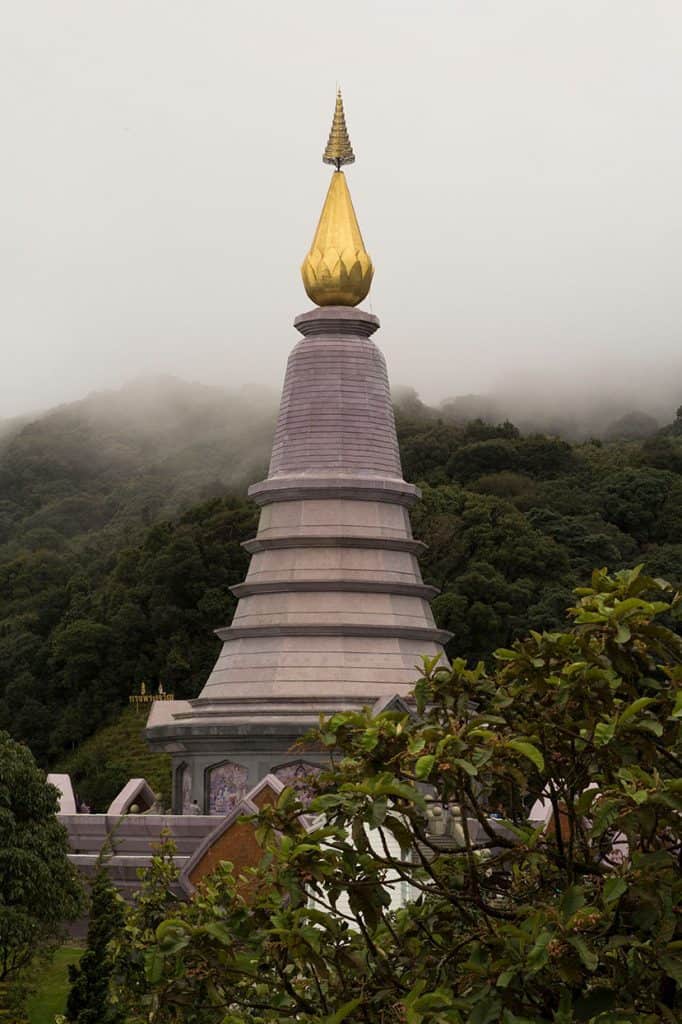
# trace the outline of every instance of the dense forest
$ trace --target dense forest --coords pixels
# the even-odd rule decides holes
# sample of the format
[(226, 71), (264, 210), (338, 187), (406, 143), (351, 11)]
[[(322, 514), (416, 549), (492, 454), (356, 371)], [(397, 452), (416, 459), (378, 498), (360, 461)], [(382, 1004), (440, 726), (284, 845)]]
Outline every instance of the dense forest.
[[(189, 698), (199, 691), (220, 647), (212, 630), (229, 622), (236, 604), (228, 588), (243, 578), (249, 560), (240, 543), (256, 531), (256, 509), (245, 497), (247, 484), (265, 474), (275, 409), (274, 396), (240, 394), (173, 381), (135, 385), (120, 392), (96, 396), (0, 429), (0, 726), (28, 744), (43, 765), (54, 765), (118, 712), (143, 680)], [(521, 433), (511, 422), (464, 421), (451, 404), (434, 410), (407, 393), (395, 405), (405, 478), (421, 485), (424, 497), (413, 513), (414, 534), (429, 545), (422, 559), (423, 578), (443, 591), (433, 604), (438, 624), (454, 633), (449, 652), (477, 661), (525, 631), (561, 625), (573, 587), (597, 565), (617, 569), (645, 561), (649, 570), (682, 585), (682, 408), (662, 430), (634, 413), (599, 438), (575, 443), (545, 433)]]

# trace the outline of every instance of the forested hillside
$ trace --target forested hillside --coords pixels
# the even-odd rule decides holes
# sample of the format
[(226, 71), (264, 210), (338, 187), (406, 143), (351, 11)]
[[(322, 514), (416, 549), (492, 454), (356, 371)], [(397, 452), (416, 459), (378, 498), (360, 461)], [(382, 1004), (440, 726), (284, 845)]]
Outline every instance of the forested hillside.
[[(211, 631), (234, 607), (227, 587), (240, 579), (247, 563), (239, 542), (253, 529), (254, 511), (243, 499), (248, 483), (266, 471), (276, 407), (275, 395), (235, 394), (170, 378), (145, 381), (56, 409), (32, 422), (8, 424), (0, 446), (0, 725), (28, 742), (41, 763), (52, 764), (114, 713), (141, 680), (163, 680), (185, 695), (194, 693), (215, 649)], [(230, 493), (242, 496), (213, 503), (212, 497)]]
[[(143, 680), (188, 698), (199, 691), (220, 646), (212, 631), (230, 621), (235, 604), (228, 588), (243, 578), (249, 560), (240, 543), (255, 532), (256, 510), (245, 498), (246, 485), (265, 474), (275, 401), (167, 380), (162, 386), (150, 383), (64, 407), (7, 432), (0, 447), (0, 726), (28, 743), (43, 765), (57, 764), (124, 705)], [(449, 651), (476, 661), (526, 630), (560, 624), (573, 587), (597, 565), (615, 569), (645, 560), (650, 571), (682, 584), (682, 416), (645, 440), (591, 441), (573, 445), (556, 437), (522, 434), (510, 423), (460, 422), (443, 409), (430, 409), (411, 397), (398, 404), (397, 421), (405, 477), (423, 486), (423, 500), (413, 512), (414, 533), (430, 546), (422, 559), (423, 577), (443, 590), (433, 604), (438, 623), (455, 634)]]

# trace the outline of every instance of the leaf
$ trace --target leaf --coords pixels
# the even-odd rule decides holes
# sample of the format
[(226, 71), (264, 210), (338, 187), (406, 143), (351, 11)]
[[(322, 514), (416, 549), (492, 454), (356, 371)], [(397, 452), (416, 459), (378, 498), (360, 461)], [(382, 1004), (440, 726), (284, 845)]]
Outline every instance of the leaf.
[(382, 798), (374, 801), (371, 807), (370, 816), (370, 823), (372, 827), (378, 827), (383, 823), (387, 813), (388, 803), (386, 798)]
[(314, 798), (308, 806), (308, 810), (313, 813), (325, 811), (338, 806), (343, 803), (343, 797), (337, 794), (323, 794)]
[(633, 865), (636, 870), (643, 870), (647, 872), (653, 872), (662, 869), (667, 869), (672, 866), (674, 854), (670, 851), (666, 850), (659, 850), (652, 853), (633, 853)]
[(655, 698), (643, 697), (636, 700), (626, 707), (620, 714), (618, 718), (619, 726), (627, 722), (642, 710), (643, 710), (655, 702)]
[(580, 936), (574, 935), (568, 936), (568, 941), (577, 952), (583, 964), (590, 972), (594, 972), (598, 965), (598, 959), (595, 953), (591, 950)]
[(452, 994), (444, 990), (439, 990), (421, 995), (414, 1003), (414, 1009), (423, 1013), (444, 1011), (452, 1008), (453, 1004)]
[(145, 976), (146, 980), (153, 984), (158, 983), (161, 979), (163, 972), (163, 958), (157, 949), (151, 949), (145, 955)]
[(171, 955), (183, 949), (189, 943), (189, 931), (186, 924), (182, 920), (174, 919), (168, 919), (160, 923), (156, 930), (156, 939), (160, 950), (163, 955)]
[(605, 745), (609, 743), (614, 736), (616, 727), (616, 719), (611, 719), (613, 720), (599, 722), (596, 726), (594, 732), (595, 741), (597, 745)]
[(366, 851), (370, 849), (362, 818), (354, 818), (351, 827), (351, 833), (354, 846), (360, 852)]
[(597, 838), (610, 827), (617, 818), (619, 814), (619, 804), (614, 800), (610, 799), (604, 800), (600, 800), (594, 815), (592, 826), (592, 835)]
[(366, 730), (360, 740), (360, 746), (368, 752), (373, 750), (377, 745), (379, 741), (379, 736), (377, 731), (375, 729), (371, 730)]
[(603, 890), (603, 900), (606, 905), (617, 900), (627, 891), (627, 884), (622, 878), (616, 877), (611, 877), (606, 880)]
[(652, 719), (648, 719), (639, 723), (639, 728), (649, 732), (658, 737), (662, 735), (663, 731), (663, 727), (660, 722)]
[(682, 688), (677, 693), (673, 710), (671, 714), (671, 718), (678, 718), (682, 717)]
[(399, 844), (403, 853), (407, 852), (413, 846), (413, 837), (408, 827), (399, 819), (392, 815), (388, 815), (383, 823), (383, 827), (391, 833)]
[(417, 761), (415, 767), (415, 774), (418, 779), (422, 780), (427, 778), (433, 769), (436, 759), (434, 755), (422, 755)]
[(509, 649), (503, 648), (499, 648), (494, 652), (494, 656), (497, 660), (504, 661), (509, 661), (518, 660), (521, 656), (519, 652)]
[(507, 746), (521, 754), (530, 760), (540, 772), (544, 771), (545, 765), (543, 756), (539, 750), (534, 745), (527, 741), (514, 739), (507, 742)]
[(287, 786), (278, 797), (276, 805), (278, 810), (288, 810), (295, 802), (296, 798), (296, 794), (292, 786)]
[(500, 1000), (495, 997), (488, 997), (476, 1003), (474, 1008), (468, 1019), (470, 1024), (490, 1024), (498, 1018), (501, 1005)]
[(583, 886), (575, 885), (568, 888), (565, 892), (560, 902), (561, 912), (564, 920), (570, 919), (579, 909), (585, 905), (585, 898)]
[(621, 644), (627, 643), (631, 638), (631, 631), (629, 627), (626, 623), (619, 623), (615, 638), (616, 643)]
[(430, 688), (427, 680), (421, 678), (416, 684), (414, 688), (414, 695), (418, 713), (421, 714), (425, 709), (429, 696)]
[(538, 936), (533, 947), (529, 952), (527, 958), (527, 962), (531, 974), (534, 974), (544, 966), (548, 959), (547, 947), (553, 936), (551, 931), (545, 930)]
[(403, 1002), (406, 1007), (411, 1007), (423, 991), (426, 985), (426, 982), (424, 978), (420, 978), (414, 985), (408, 994), (404, 997)]
[(682, 985), (682, 959), (666, 956), (662, 956), (660, 962), (667, 975), (675, 980), (680, 985)]
[(218, 921), (210, 921), (202, 927), (201, 931), (210, 935), (219, 941), (222, 945), (229, 946), (233, 946), (235, 941), (234, 933), (223, 923)]
[(441, 655), (439, 654), (430, 657), (426, 655), (422, 656), (422, 660), (425, 676), (429, 676), (436, 667), (441, 659)]
[(595, 799), (597, 799), (601, 794), (598, 788), (592, 788), (584, 791), (576, 801), (575, 804), (575, 809), (577, 814), (583, 816), (588, 813)]
[(612, 613), (612, 617), (617, 620), (633, 611), (641, 611), (647, 604), (638, 598), (629, 598), (627, 599), (616, 603)]
[(425, 801), (423, 795), (417, 790), (411, 786), (407, 785), (389, 777), (386, 781), (382, 781), (376, 787), (375, 794), (387, 794), (399, 797), (421, 807), (425, 806)]
[(362, 997), (358, 997), (345, 1003), (337, 1010), (333, 1014), (320, 1018), (320, 1024), (340, 1024), (359, 1006), (362, 1001)]

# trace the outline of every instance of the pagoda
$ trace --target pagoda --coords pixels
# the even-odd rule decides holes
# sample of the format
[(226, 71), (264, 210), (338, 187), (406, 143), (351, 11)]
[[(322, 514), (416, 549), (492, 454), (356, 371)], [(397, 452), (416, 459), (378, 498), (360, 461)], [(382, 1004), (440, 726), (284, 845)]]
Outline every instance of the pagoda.
[(374, 267), (366, 251), (342, 167), (355, 161), (346, 125), (342, 97), (338, 91), (331, 133), (322, 159), (335, 167), (313, 241), (301, 267), (305, 290), (315, 306), (295, 319), (294, 326), (302, 336), (289, 356), (268, 475), (248, 491), (261, 510), (257, 534), (244, 545), (252, 557), (245, 581), (232, 588), (238, 600), (232, 624), (216, 631), (224, 645), (213, 670), (196, 700), (154, 702), (145, 733), (152, 748), (172, 754), (174, 777), (173, 811), (226, 814), (268, 773), (288, 784), (316, 769), (326, 754), (292, 754), (293, 743), (324, 714), (382, 703), (409, 692), (418, 676), (422, 656), (441, 656), (449, 634), (435, 627), (429, 601), (438, 591), (423, 583), (417, 559), (423, 545), (412, 536), (408, 509), (419, 499), (419, 489), (403, 480), (385, 360), (372, 338), (380, 326), (377, 317), (357, 307), (369, 293)]

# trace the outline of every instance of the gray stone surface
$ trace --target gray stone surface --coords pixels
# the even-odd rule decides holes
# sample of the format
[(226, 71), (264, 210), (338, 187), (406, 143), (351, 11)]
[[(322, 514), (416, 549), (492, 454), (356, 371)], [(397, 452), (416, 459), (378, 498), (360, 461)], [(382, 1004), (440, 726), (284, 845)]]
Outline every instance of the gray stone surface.
[(370, 339), (357, 336), (312, 335), (299, 342), (289, 358), (268, 477), (303, 473), (310, 475), (321, 472), (335, 471), (350, 474), (356, 471), (401, 479), (400, 462), (385, 362), (378, 348)]
[(62, 773), (49, 773), (47, 776), (47, 782), (55, 786), (59, 792), (59, 813), (68, 814), (73, 814), (77, 813), (76, 800), (70, 776)]
[(253, 554), (246, 580), (232, 588), (239, 600), (231, 626), (217, 630), (224, 647), (197, 700), (154, 704), (147, 726), (147, 736), (152, 747), (172, 753), (175, 774), (174, 809), (179, 809), (180, 778), (205, 810), (211, 770), (227, 760), (246, 770), (249, 788), (288, 756), (289, 746), (324, 713), (353, 708), (407, 693), (417, 679), (421, 657), (440, 654), (448, 634), (436, 629), (429, 603), (436, 590), (424, 586), (416, 556), (422, 546), (412, 538), (408, 509), (419, 497), (418, 489), (403, 480), (384, 357), (370, 337), (379, 327), (377, 318), (356, 308), (328, 307), (309, 311), (295, 321), (303, 337), (290, 354), (267, 479), (249, 489), (261, 509), (257, 536), (245, 546)]
[(155, 794), (144, 778), (135, 778), (128, 781), (112, 802), (108, 809), (108, 815), (117, 816), (127, 814), (131, 806), (137, 805), (139, 812), (143, 812), (147, 810), (154, 804)]
[(69, 859), (86, 878), (93, 878), (97, 868), (99, 856), (105, 845), (109, 854), (105, 862), (109, 874), (120, 893), (128, 900), (139, 888), (138, 869), (149, 867), (155, 848), (161, 841), (164, 834), (170, 834), (176, 845), (175, 865), (180, 873), (195, 850), (216, 827), (216, 817), (207, 815), (193, 816), (154, 815), (60, 814), (58, 819), (68, 833), (70, 850)]

